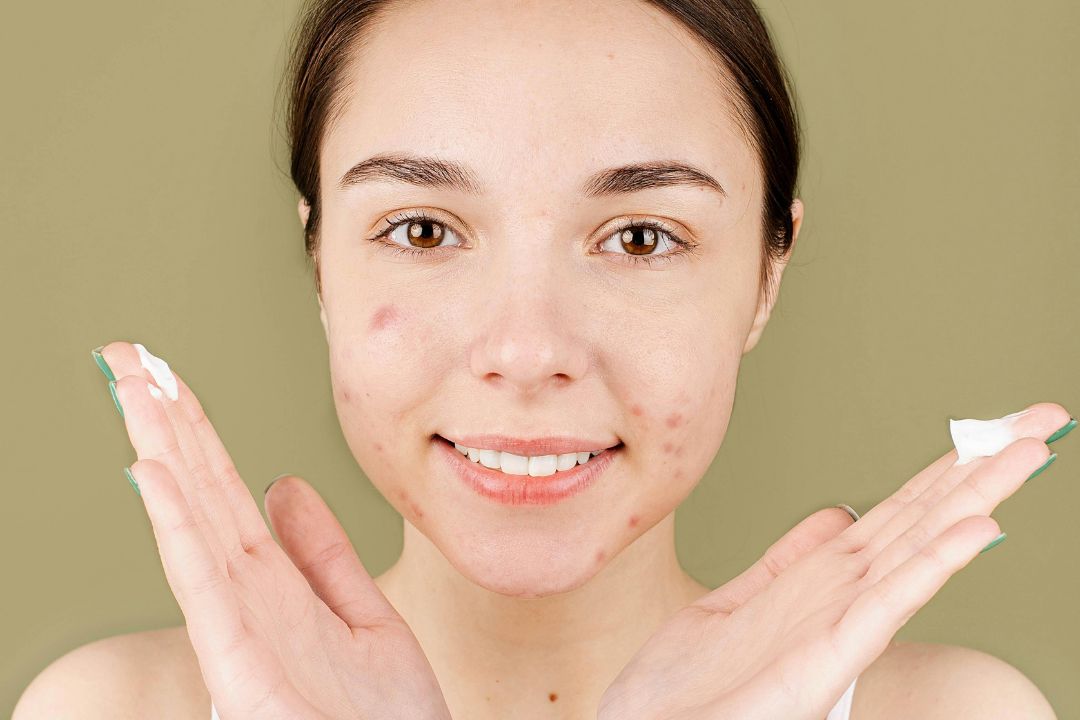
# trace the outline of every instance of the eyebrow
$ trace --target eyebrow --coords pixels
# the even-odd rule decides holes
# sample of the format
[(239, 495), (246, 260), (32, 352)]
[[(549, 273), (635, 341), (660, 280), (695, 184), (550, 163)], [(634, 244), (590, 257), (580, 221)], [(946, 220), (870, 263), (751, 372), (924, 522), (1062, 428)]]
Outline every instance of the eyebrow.
[[(483, 195), (486, 191), (474, 172), (459, 163), (431, 157), (422, 157), (391, 153), (383, 153), (359, 162), (347, 171), (339, 180), (338, 187), (343, 189), (371, 181), (396, 181), (420, 187), (455, 191), (472, 195)], [(705, 171), (686, 163), (663, 161), (652, 161), (629, 164), (605, 169), (591, 175), (581, 186), (581, 192), (587, 199), (628, 194), (648, 189), (678, 186), (706, 187), (726, 197), (727, 193), (720, 183)]]

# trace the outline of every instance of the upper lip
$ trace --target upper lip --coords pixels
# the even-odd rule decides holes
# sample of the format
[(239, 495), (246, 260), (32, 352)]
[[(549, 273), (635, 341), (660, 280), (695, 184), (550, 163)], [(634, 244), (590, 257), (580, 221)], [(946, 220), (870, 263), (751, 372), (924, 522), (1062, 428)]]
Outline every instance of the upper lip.
[(605, 449), (617, 445), (620, 441), (599, 441), (569, 436), (551, 436), (532, 438), (518, 438), (495, 434), (474, 434), (476, 435), (441, 436), (446, 439), (470, 448), (502, 451), (518, 455), (534, 457), (546, 455), (557, 455), (575, 452), (588, 452)]

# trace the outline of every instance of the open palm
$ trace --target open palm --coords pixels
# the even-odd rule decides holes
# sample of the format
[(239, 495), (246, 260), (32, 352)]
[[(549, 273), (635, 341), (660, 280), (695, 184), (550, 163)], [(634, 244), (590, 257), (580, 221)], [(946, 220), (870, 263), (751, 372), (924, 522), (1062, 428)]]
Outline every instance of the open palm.
[(370, 578), (332, 512), (308, 483), (292, 475), (276, 482), (267, 496), (267, 512), (282, 545), (274, 541), (255, 503), (197, 398), (177, 375), (177, 400), (151, 393), (152, 378), (132, 343), (112, 342), (100, 352), (114, 374), (127, 432), (139, 459), (131, 467), (152, 525), (167, 580), (180, 606), (207, 687), (221, 718), (346, 718), (447, 720), (450, 715), (435, 675), (411, 630)]
[(854, 523), (845, 512), (833, 508), (812, 514), (772, 546), (760, 560), (735, 579), (674, 614), (633, 657), (602, 697), (598, 720), (634, 717), (652, 720), (716, 720), (720, 718), (822, 720), (846, 687), (886, 649), (893, 636), (942, 586), (1000, 532), (990, 512), (1018, 489), (1051, 455), (1045, 440), (1070, 417), (1060, 405), (1040, 402), (1014, 422), (1015, 441), (995, 455), (957, 466), (956, 449), (941, 457)]

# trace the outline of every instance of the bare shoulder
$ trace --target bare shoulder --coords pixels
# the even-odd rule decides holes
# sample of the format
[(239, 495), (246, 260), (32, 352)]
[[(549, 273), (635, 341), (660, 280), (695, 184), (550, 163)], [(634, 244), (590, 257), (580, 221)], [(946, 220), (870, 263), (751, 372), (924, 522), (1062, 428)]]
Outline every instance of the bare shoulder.
[(1037, 686), (1018, 669), (996, 656), (964, 646), (931, 643), (894, 641), (882, 655), (859, 676), (852, 703), (851, 720), (896, 720), (917, 717), (926, 720), (965, 717), (975, 717), (986, 720), (1024, 717), (1028, 720), (1057, 720), (1052, 707)]
[(121, 720), (145, 717), (210, 720), (210, 699), (184, 625), (175, 627), (130, 633), (103, 638), (72, 649), (46, 666), (24, 690), (15, 708), (12, 720), (27, 720), (73, 718), (87, 719), (110, 718)]

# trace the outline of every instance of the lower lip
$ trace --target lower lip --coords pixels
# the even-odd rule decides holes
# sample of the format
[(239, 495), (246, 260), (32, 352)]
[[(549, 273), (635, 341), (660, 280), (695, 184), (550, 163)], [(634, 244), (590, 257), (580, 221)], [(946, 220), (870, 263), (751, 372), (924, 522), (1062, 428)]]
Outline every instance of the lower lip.
[(619, 445), (605, 450), (591, 459), (585, 465), (579, 464), (569, 470), (556, 472), (548, 476), (513, 475), (489, 468), (478, 462), (474, 462), (457, 450), (454, 445), (437, 435), (433, 440), (439, 452), (461, 480), (480, 495), (505, 505), (552, 505), (584, 491), (607, 469), (623, 446)]

